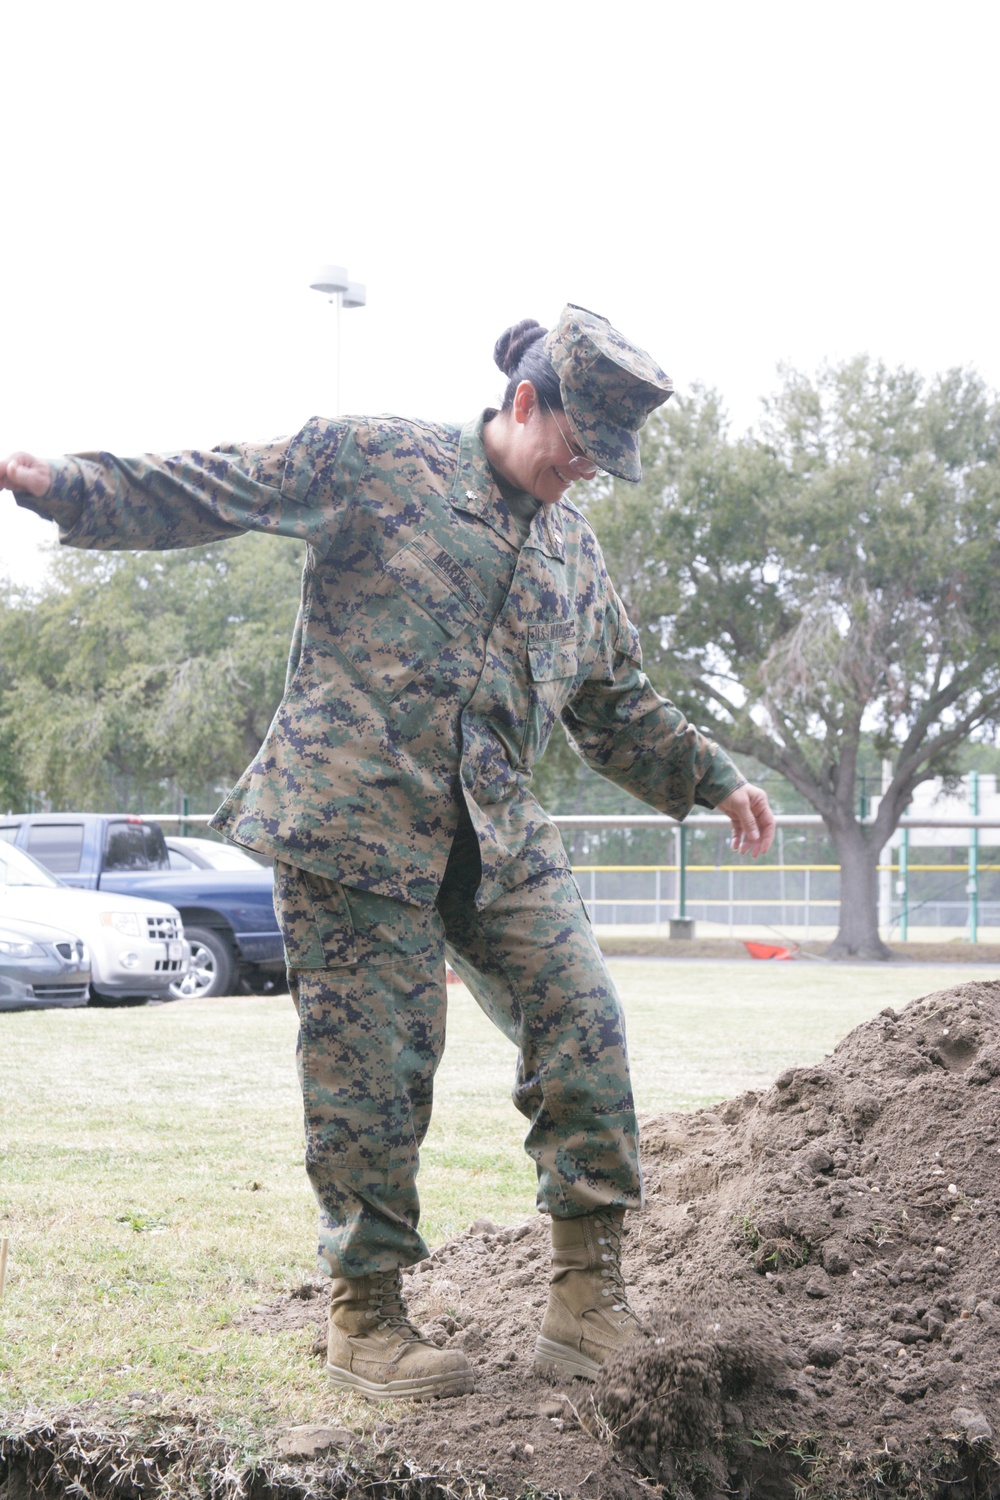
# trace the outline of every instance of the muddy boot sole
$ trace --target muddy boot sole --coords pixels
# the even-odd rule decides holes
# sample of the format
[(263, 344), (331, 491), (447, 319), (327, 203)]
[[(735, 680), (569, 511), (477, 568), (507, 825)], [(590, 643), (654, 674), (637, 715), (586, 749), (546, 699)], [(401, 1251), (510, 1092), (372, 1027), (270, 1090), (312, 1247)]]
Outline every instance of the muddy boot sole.
[(601, 1368), (600, 1364), (572, 1346), (559, 1343), (539, 1335), (536, 1340), (533, 1368), (535, 1374), (553, 1376), (565, 1379), (583, 1378), (592, 1381), (596, 1380)]
[(384, 1382), (368, 1381), (350, 1371), (327, 1362), (326, 1373), (333, 1384), (341, 1388), (353, 1390), (371, 1397), (389, 1397), (419, 1399), (432, 1399), (469, 1394), (474, 1391), (475, 1383), (472, 1372), (443, 1372), (439, 1374)]

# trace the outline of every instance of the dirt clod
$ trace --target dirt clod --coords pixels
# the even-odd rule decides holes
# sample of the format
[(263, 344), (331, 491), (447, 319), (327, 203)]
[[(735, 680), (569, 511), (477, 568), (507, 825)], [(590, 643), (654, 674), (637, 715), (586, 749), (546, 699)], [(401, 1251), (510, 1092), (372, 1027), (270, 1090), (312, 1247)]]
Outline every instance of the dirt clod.
[(357, 1444), (355, 1433), (345, 1429), (308, 1425), (302, 1425), (288, 1429), (277, 1442), (277, 1451), (279, 1456), (290, 1459), (312, 1459), (334, 1451), (349, 1451)]

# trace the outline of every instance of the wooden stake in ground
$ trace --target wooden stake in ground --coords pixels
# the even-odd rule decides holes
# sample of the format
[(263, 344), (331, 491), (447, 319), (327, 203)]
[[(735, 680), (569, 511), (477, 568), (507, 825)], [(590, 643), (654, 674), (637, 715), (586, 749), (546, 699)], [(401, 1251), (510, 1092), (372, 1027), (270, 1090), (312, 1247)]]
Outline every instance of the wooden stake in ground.
[(8, 1248), (8, 1238), (4, 1235), (0, 1240), (0, 1301), (2, 1303), (6, 1271)]

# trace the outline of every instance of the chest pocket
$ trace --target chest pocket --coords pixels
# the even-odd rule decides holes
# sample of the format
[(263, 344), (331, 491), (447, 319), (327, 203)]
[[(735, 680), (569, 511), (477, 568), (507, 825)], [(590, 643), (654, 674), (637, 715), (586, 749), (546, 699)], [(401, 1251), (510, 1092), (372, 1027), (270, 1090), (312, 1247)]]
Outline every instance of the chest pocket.
[(578, 668), (578, 655), (574, 629), (571, 624), (550, 627), (554, 633), (547, 638), (529, 638), (527, 647), (528, 685), (528, 705), (520, 756), (520, 766), (529, 767), (542, 754), (557, 718), (569, 700)]
[(487, 607), (483, 594), (458, 563), (430, 538), (418, 537), (395, 553), (386, 564), (374, 588), (360, 604), (339, 647), (361, 675), (384, 699), (391, 699), (437, 656), (449, 641), (460, 636), (481, 617)]

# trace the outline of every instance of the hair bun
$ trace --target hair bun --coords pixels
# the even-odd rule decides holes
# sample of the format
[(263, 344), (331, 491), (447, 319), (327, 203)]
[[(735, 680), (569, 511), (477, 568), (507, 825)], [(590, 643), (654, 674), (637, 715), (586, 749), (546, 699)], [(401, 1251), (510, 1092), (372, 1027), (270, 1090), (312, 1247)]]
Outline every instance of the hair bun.
[(494, 347), (494, 361), (503, 373), (510, 377), (518, 367), (527, 349), (548, 331), (534, 319), (524, 319), (506, 330), (497, 340)]

